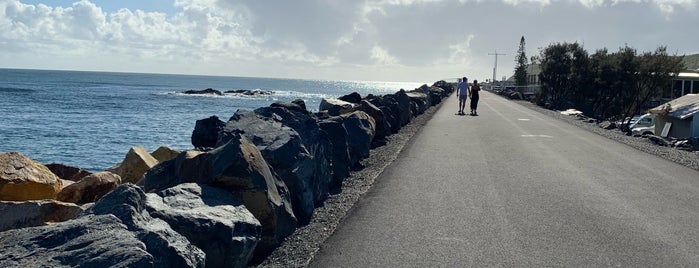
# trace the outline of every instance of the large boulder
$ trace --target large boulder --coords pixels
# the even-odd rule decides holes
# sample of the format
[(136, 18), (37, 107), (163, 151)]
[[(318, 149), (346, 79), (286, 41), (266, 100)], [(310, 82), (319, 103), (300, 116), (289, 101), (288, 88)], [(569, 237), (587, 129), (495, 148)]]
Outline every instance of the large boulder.
[[(145, 246), (146, 251), (153, 257), (153, 264), (157, 267), (204, 267), (205, 255), (203, 251), (189, 242), (186, 238), (173, 230), (165, 221), (152, 217), (146, 209), (147, 198), (145, 192), (137, 186), (127, 183), (120, 186), (105, 196), (84, 212), (83, 215), (113, 215), (132, 232), (134, 237), (141, 241)], [(112, 237), (111, 240), (119, 240)]]
[(170, 160), (174, 158), (181, 152), (170, 148), (166, 146), (160, 146), (160, 147), (155, 150), (155, 151), (151, 152), (151, 154), (158, 162), (162, 162)]
[(355, 105), (353, 103), (333, 98), (323, 98), (319, 106), (319, 111), (327, 111), (329, 115), (334, 116), (338, 116), (345, 113), (350, 112), (354, 109)]
[(373, 104), (384, 112), (385, 120), (389, 123), (390, 127), (392, 133), (397, 133), (402, 126), (401, 121), (399, 116), (400, 112), (399, 106), (397, 101), (390, 95), (383, 96), (368, 96), (367, 99), (369, 102)]
[(436, 86), (428, 86), (424, 85), (418, 89), (428, 95), (430, 104), (431, 105), (433, 106), (441, 102), (442, 99), (447, 96), (447, 94), (444, 89)]
[(45, 166), (17, 152), (0, 153), (0, 200), (15, 201), (37, 200), (44, 199), (54, 199), (62, 187), (62, 181)]
[(265, 256), (295, 230), (297, 221), (293, 213), (288, 190), (283, 182), (279, 181), (255, 145), (251, 144), (244, 136), (229, 137), (228, 142), (208, 152), (189, 151), (181, 153), (177, 158), (162, 163), (147, 172), (141, 185), (149, 192), (158, 191), (183, 183), (192, 182), (205, 184), (220, 188), (230, 192), (247, 207), (250, 212), (258, 219), (262, 226), (262, 237), (255, 250), (255, 256)]
[(95, 202), (108, 193), (115, 189), (121, 182), (121, 177), (118, 175), (107, 171), (99, 172), (85, 177), (81, 180), (62, 189), (57, 196), (57, 200), (79, 204), (82, 204)]
[(116, 166), (107, 170), (120, 176), (123, 183), (137, 183), (145, 173), (147, 171), (159, 163), (157, 159), (156, 159), (142, 147), (132, 147), (126, 155), (124, 160)]
[(147, 193), (147, 210), (154, 217), (164, 220), (177, 232), (183, 235), (193, 244), (203, 250), (206, 255), (206, 267), (246, 267), (260, 238), (261, 226), (259, 222), (232, 193), (221, 189), (202, 184), (187, 183), (155, 193)]
[(76, 218), (83, 210), (80, 206), (70, 203), (66, 203), (54, 200), (34, 200), (30, 201), (0, 201), (0, 227), (0, 232), (13, 229), (46, 225), (45, 224), (65, 221)]
[(398, 113), (399, 111), (398, 117), (400, 120), (401, 126), (404, 126), (409, 123), (414, 115), (413, 115), (411, 107), (411, 102), (410, 98), (404, 89), (400, 89), (399, 91), (392, 95), (386, 95), (387, 98), (393, 98), (397, 102), (398, 106)]
[(356, 92), (352, 92), (352, 93), (340, 97), (337, 99), (344, 101), (356, 104), (359, 104), (362, 100), (362, 98), (360, 94)]
[(47, 226), (27, 228), (0, 232), (0, 267), (61, 267), (65, 266), (100, 267), (204, 267), (205, 254), (198, 248), (190, 244), (186, 238), (172, 230), (166, 222), (151, 217), (145, 210), (145, 193), (133, 185), (124, 184), (106, 196), (76, 219)]
[(330, 138), (332, 144), (331, 159), (332, 180), (330, 184), (330, 188), (331, 192), (337, 192), (341, 189), (342, 181), (350, 174), (350, 161), (348, 140), (349, 138), (347, 131), (342, 121), (343, 121), (341, 117), (333, 117), (318, 122), (320, 128), (327, 133)]
[(348, 134), (349, 139), (348, 140), (350, 160), (350, 164), (353, 165), (357, 164), (360, 160), (369, 157), (371, 145), (375, 132), (376, 124), (373, 118), (366, 113), (361, 111), (357, 111), (352, 113), (343, 115), (343, 123)]
[(384, 113), (381, 109), (370, 102), (366, 100), (363, 100), (356, 109), (357, 111), (361, 111), (366, 113), (373, 118), (376, 124), (376, 128), (375, 139), (383, 139), (391, 134), (390, 123), (386, 119), (386, 117)]
[(326, 133), (319, 128), (315, 119), (308, 114), (296, 112), (280, 107), (265, 107), (250, 111), (240, 110), (231, 117), (220, 137), (219, 144), (226, 142), (230, 136), (241, 134), (254, 143), (260, 150), (265, 159), (274, 169), (290, 190), (294, 213), (301, 224), (308, 223), (313, 213), (316, 204), (320, 204), (329, 194), (330, 183), (332, 179), (330, 167), (331, 147), (330, 140)]
[(416, 104), (416, 109), (412, 111), (414, 115), (418, 115), (424, 113), (431, 105), (428, 95), (422, 92), (407, 92), (406, 95), (410, 98), (411, 102)]
[(92, 174), (91, 172), (81, 169), (81, 168), (64, 165), (64, 164), (53, 163), (46, 165), (48, 169), (62, 180), (77, 181), (88, 175)]
[(192, 145), (196, 148), (210, 148), (215, 146), (218, 139), (218, 135), (225, 125), (225, 122), (221, 121), (217, 116), (211, 116), (211, 117), (204, 119), (197, 120), (191, 137), (191, 141)]

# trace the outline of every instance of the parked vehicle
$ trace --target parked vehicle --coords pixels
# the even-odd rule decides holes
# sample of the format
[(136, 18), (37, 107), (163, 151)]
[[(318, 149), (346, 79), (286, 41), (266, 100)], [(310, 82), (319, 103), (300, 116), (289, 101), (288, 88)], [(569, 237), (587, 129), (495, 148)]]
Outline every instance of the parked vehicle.
[(654, 135), (655, 127), (655, 114), (645, 114), (640, 117), (634, 124), (630, 124), (629, 127), (631, 130), (632, 135)]
[(629, 121), (627, 117), (626, 119), (620, 122), (618, 122), (619, 128), (623, 131), (629, 131), (635, 128), (643, 127), (647, 127), (654, 126), (654, 122), (655, 116), (656, 115), (648, 113), (646, 114), (632, 117), (630, 121)]

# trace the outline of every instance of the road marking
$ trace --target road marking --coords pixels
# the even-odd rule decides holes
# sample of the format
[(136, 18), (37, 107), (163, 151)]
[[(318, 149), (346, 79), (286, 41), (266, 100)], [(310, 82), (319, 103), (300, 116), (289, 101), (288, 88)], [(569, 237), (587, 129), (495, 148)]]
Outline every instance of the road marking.
[(521, 121), (530, 121), (530, 119), (523, 118), (521, 118), (517, 120)]
[(553, 138), (553, 136), (545, 135), (539, 135), (523, 134), (525, 135), (521, 135), (521, 137), (534, 137), (549, 138)]

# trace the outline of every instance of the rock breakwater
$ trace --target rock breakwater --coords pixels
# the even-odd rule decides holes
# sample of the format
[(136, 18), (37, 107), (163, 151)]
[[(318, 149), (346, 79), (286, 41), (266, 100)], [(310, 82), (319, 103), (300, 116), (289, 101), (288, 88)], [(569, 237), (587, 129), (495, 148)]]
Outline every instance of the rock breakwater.
[[(45, 226), (41, 219), (25, 225), (11, 223), (8, 231), (0, 232), (0, 264), (13, 266), (40, 263), (47, 266), (112, 265), (116, 262), (136, 267), (171, 266), (201, 266), (242, 267), (260, 262), (299, 227), (308, 224), (315, 211), (328, 197), (337, 192), (350, 171), (362, 169), (361, 160), (369, 156), (372, 148), (387, 144), (385, 140), (415, 118), (453, 92), (453, 85), (440, 81), (431, 86), (379, 96), (371, 95), (362, 97), (355, 93), (336, 99), (327, 99), (317, 113), (308, 112), (302, 99), (287, 103), (277, 103), (250, 111), (240, 110), (224, 122), (215, 116), (197, 122), (192, 135), (193, 149), (155, 157), (140, 148), (131, 149), (123, 162), (106, 172), (74, 178), (76, 186), (62, 186), (63, 180), (45, 170), (55, 177), (47, 187), (53, 189), (47, 198), (66, 195), (84, 211), (63, 222)], [(0, 190), (11, 184), (17, 179), (13, 178), (0, 183)], [(18, 200), (8, 206), (30, 202)], [(60, 194), (60, 189), (70, 189), (70, 193)], [(115, 188), (105, 195), (105, 187)], [(37, 239), (48, 235), (57, 239), (44, 239)]]

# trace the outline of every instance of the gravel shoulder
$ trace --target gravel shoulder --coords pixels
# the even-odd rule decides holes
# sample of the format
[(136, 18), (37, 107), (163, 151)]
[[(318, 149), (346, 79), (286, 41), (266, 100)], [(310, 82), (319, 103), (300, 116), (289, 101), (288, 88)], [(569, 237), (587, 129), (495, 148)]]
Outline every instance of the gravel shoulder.
[[(325, 240), (330, 237), (355, 204), (371, 187), (376, 179), (383, 171), (389, 165), (395, 160), (399, 153), (415, 134), (431, 119), (434, 114), (446, 101), (444, 101), (438, 105), (430, 108), (423, 114), (415, 118), (397, 133), (388, 137), (386, 145), (373, 149), (369, 158), (362, 160), (363, 169), (352, 172), (349, 177), (344, 180), (341, 193), (330, 196), (323, 206), (316, 209), (310, 223), (305, 226), (299, 228), (289, 237), (264, 261), (256, 267), (304, 267), (310, 262)], [(606, 130), (593, 123), (588, 123), (579, 119), (575, 116), (568, 116), (556, 111), (546, 109), (526, 101), (515, 101), (523, 106), (543, 114), (557, 120), (561, 120), (586, 130), (619, 142), (640, 150), (694, 169), (699, 171), (699, 152), (691, 152), (655, 145), (646, 138), (627, 136), (619, 130)]]

